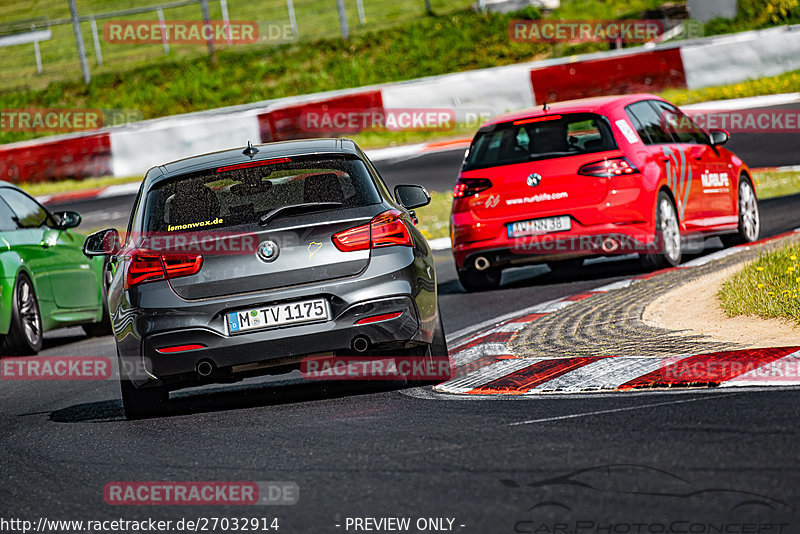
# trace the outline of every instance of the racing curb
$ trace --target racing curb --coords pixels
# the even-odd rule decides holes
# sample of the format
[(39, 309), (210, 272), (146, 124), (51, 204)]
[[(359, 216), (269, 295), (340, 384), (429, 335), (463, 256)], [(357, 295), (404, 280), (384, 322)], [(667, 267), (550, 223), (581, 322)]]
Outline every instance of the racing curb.
[[(518, 337), (529, 325), (592, 297), (626, 290), (645, 280), (652, 280), (668, 273), (696, 269), (712, 262), (750, 250), (755, 246), (800, 235), (799, 229), (752, 243), (722, 250), (696, 259), (679, 266), (622, 280), (582, 293), (549, 301), (448, 336), (453, 379), (433, 387), (435, 393), (468, 396), (533, 396), (550, 393), (624, 392), (669, 388), (724, 388), (748, 386), (787, 386), (800, 385), (800, 346), (730, 350), (723, 344), (705, 344), (715, 352), (685, 353), (669, 357), (642, 351), (638, 354), (613, 356), (583, 353), (577, 345), (572, 355), (546, 356), (551, 347), (547, 342), (531, 356), (517, 353), (510, 345), (520, 346)], [(529, 329), (534, 341), (538, 341), (535, 330)], [(575, 328), (576, 324), (564, 325), (566, 329)], [(624, 293), (619, 297), (623, 300), (630, 298)]]

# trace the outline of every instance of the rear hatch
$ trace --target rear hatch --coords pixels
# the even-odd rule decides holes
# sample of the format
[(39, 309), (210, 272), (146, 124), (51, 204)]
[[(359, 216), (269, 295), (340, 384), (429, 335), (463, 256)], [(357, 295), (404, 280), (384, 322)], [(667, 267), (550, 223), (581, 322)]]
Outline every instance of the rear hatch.
[(370, 260), (369, 249), (343, 253), (331, 242), (334, 234), (367, 223), (377, 214), (385, 209), (368, 170), (358, 158), (325, 156), (285, 158), (219, 168), (177, 177), (158, 184), (148, 193), (145, 219), (146, 235), (162, 237), (163, 251), (170, 253), (197, 253), (202, 256), (202, 266), (196, 274), (169, 278), (169, 283), (176, 294), (185, 299), (201, 299), (291, 287), (356, 275), (366, 269)]
[(606, 118), (595, 114), (582, 113), (537, 117), (499, 124), (481, 130), (475, 137), (460, 176), (461, 180), (489, 180), (492, 185), (467, 200), (467, 207), (480, 219), (509, 218), (546, 213), (562, 212), (567, 215), (570, 208), (595, 204), (604, 200), (608, 193), (610, 180), (606, 177), (580, 175), (579, 171), (585, 166), (600, 161), (621, 157)]

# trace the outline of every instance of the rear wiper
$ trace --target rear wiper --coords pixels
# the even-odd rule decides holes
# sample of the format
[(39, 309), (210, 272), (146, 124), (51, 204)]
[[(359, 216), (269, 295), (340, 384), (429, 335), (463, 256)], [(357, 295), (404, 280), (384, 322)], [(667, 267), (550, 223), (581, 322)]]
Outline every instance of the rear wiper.
[(283, 206), (271, 210), (262, 216), (260, 218), (260, 225), (265, 225), (274, 218), (287, 212), (297, 211), (297, 212), (322, 210), (332, 208), (340, 207), (344, 204), (340, 202), (313, 202), (311, 203), (305, 203)]

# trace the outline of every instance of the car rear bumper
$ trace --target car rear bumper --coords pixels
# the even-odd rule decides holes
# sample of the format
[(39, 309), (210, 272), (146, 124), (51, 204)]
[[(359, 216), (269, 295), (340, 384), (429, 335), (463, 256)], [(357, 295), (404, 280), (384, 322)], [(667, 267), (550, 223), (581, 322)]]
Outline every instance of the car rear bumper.
[[(127, 377), (138, 387), (160, 384), (175, 389), (196, 385), (198, 363), (209, 362), (215, 371), (206, 382), (218, 377), (227, 380), (243, 366), (281, 365), (291, 360), (298, 362), (304, 355), (352, 352), (354, 339), (364, 337), (372, 351), (401, 351), (405, 348), (430, 343), (436, 322), (436, 286), (431, 256), (419, 255), (409, 248), (402, 251), (376, 253), (365, 271), (354, 277), (303, 285), (293, 288), (197, 301), (186, 301), (179, 298), (163, 282), (155, 282), (125, 310), (120, 309), (114, 315), (114, 328), (117, 335), (117, 346)], [(230, 334), (225, 317), (226, 313), (322, 297), (330, 303), (331, 320)], [(399, 316), (376, 322), (356, 325), (360, 319), (399, 312)], [(183, 345), (201, 345), (193, 350), (163, 353), (158, 350)]]
[[(149, 336), (144, 340), (142, 363), (149, 376), (167, 382), (181, 375), (194, 373), (201, 362), (208, 362), (216, 370), (256, 363), (280, 362), (305, 355), (351, 350), (355, 338), (365, 338), (370, 346), (401, 345), (413, 340), (420, 330), (416, 309), (411, 299), (407, 297), (394, 297), (360, 303), (352, 306), (331, 321), (242, 333), (226, 336), (207, 329), (189, 329), (161, 333)], [(400, 317), (362, 325), (355, 325), (358, 320), (368, 317), (401, 312)], [(159, 353), (157, 349), (189, 344), (205, 346), (204, 348), (172, 353)]]
[(504, 223), (493, 238), (474, 241), (469, 240), (470, 228), (455, 228), (456, 237), (453, 246), (453, 253), (458, 269), (470, 268), (477, 257), (484, 256), (494, 265), (502, 266), (526, 265), (582, 257), (600, 255), (616, 255), (653, 252), (657, 247), (654, 228), (643, 221), (632, 224), (619, 224), (613, 223), (588, 226), (582, 226), (573, 220), (571, 231), (518, 238), (509, 238)]

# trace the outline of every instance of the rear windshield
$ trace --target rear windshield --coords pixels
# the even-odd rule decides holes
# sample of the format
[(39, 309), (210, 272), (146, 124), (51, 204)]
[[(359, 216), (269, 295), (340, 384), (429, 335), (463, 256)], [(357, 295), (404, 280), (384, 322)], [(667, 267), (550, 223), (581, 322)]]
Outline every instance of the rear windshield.
[(520, 163), (533, 160), (555, 158), (612, 150), (617, 148), (607, 121), (604, 117), (594, 114), (562, 114), (526, 119), (490, 126), (480, 130), (473, 141), (462, 170), (467, 170)]
[(376, 204), (381, 201), (371, 176), (361, 160), (341, 157), (317, 157), (282, 159), (267, 165), (229, 170), (210, 169), (202, 172), (178, 176), (155, 186), (148, 194), (144, 225), (145, 231), (160, 232), (193, 231), (206, 230), (258, 223), (261, 216), (274, 209), (286, 206), (309, 203), (328, 202), (340, 203), (342, 206), (324, 207), (322, 209), (342, 209)]

